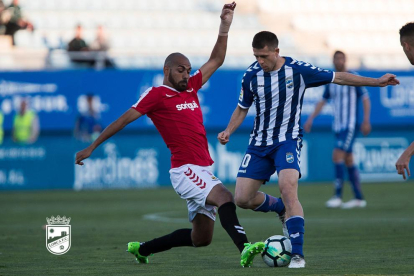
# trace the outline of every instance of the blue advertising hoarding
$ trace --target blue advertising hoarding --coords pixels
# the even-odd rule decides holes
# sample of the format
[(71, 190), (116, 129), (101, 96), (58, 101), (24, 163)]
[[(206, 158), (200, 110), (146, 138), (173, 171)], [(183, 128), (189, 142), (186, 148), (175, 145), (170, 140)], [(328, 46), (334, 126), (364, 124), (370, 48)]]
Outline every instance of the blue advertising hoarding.
[[(0, 148), (0, 190), (135, 188), (169, 185), (170, 153), (148, 118), (141, 118), (97, 149), (83, 167), (74, 165), (74, 154), (88, 145), (77, 141), (70, 135), (77, 117), (86, 107), (86, 94), (95, 94), (94, 105), (100, 112), (102, 125), (106, 126), (128, 109), (148, 87), (160, 85), (163, 79), (162, 72), (158, 70), (141, 71), (77, 71), (0, 73), (0, 108), (5, 116), (6, 137)], [(395, 171), (395, 163), (401, 153), (414, 139), (414, 72), (399, 72), (398, 76), (401, 81), (399, 86), (383, 88), (368, 88), (372, 104), (373, 133), (367, 137), (359, 137), (354, 144), (356, 165), (360, 168), (362, 181), (394, 181), (402, 178)], [(199, 92), (206, 127), (208, 134), (210, 152), (215, 162), (213, 169), (216, 175), (225, 183), (235, 183), (238, 168), (244, 154), (255, 114), (253, 107), (239, 131), (234, 134), (230, 143), (224, 147), (216, 141), (217, 132), (225, 128), (232, 113), (237, 104), (243, 71), (233, 71), (219, 70)], [(330, 131), (332, 108), (328, 105), (314, 123), (314, 132), (305, 135), (302, 153), (302, 182), (329, 181), (333, 180), (333, 167), (331, 163), (331, 154), (335, 139)], [(24, 146), (14, 144), (10, 138), (13, 114), (18, 110), (21, 98), (28, 98), (32, 109), (38, 113), (41, 127), (41, 136), (35, 144)], [(322, 87), (307, 90), (304, 101), (302, 122), (304, 122), (322, 96)], [(364, 75), (378, 78), (385, 72), (359, 72)]]
[[(145, 133), (120, 133), (110, 139), (95, 150), (91, 157), (84, 161), (84, 166), (74, 165), (75, 153), (89, 145), (78, 141), (69, 136), (43, 136), (33, 145), (22, 146), (16, 145), (8, 138), (0, 149), (0, 190), (68, 189), (77, 189), (145, 188), (163, 186), (169, 186), (170, 153), (159, 134), (149, 131)], [(397, 131), (392, 133), (381, 131), (375, 131), (368, 137), (359, 137), (354, 144), (355, 156), (355, 163), (359, 167), (362, 181), (395, 181), (402, 180), (401, 176), (396, 173), (395, 163), (402, 152), (414, 138), (414, 134), (406, 131)], [(325, 131), (305, 134), (301, 156), (301, 162), (302, 182), (332, 181), (334, 177), (334, 170), (331, 160), (334, 138), (330, 131)], [(225, 146), (219, 144), (216, 138), (217, 132), (210, 131), (208, 135), (210, 153), (214, 161), (213, 172), (224, 183), (235, 183), (237, 172), (244, 155), (248, 142), (249, 133), (245, 131), (238, 131), (231, 137), (231, 141)], [(270, 182), (278, 181), (275, 174)], [(410, 170), (414, 170), (413, 163)]]
[[(109, 70), (105, 71), (11, 72), (0, 73), (0, 109), (5, 116), (4, 126), (6, 130), (11, 130), (13, 114), (19, 109), (19, 104), (22, 98), (30, 99), (30, 107), (38, 113), (42, 131), (53, 130), (72, 130), (78, 114), (86, 109), (86, 94), (95, 94), (94, 105), (101, 115), (101, 124), (106, 126), (118, 117), (137, 101), (139, 97), (148, 87), (162, 84), (163, 76), (161, 70), (116, 71)], [(398, 77), (401, 81), (401, 85), (387, 88), (368, 87), (372, 105), (372, 113), (376, 116), (371, 116), (373, 126), (414, 126), (414, 72), (397, 72)], [(199, 93), (206, 128), (224, 128), (237, 104), (242, 78), (244, 71), (233, 71), (219, 70), (204, 86)], [(321, 99), (324, 87), (307, 89), (303, 102), (302, 123), (313, 110), (316, 103)], [(314, 122), (314, 126), (327, 127), (331, 125), (332, 107), (328, 105)], [(129, 129), (154, 129), (150, 120), (145, 118), (130, 125)], [(255, 109), (251, 108), (241, 128), (250, 129), (255, 115)], [(361, 72), (361, 76), (378, 77), (386, 72)]]

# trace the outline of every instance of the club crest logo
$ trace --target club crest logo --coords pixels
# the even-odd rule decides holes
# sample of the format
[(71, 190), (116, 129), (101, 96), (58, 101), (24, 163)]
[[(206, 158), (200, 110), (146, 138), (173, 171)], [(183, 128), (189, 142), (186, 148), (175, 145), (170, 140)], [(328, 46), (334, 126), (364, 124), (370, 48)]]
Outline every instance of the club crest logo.
[(56, 218), (52, 216), (51, 218), (46, 218), (48, 225), (46, 225), (46, 247), (50, 253), (57, 255), (62, 255), (69, 251), (71, 244), (71, 225), (69, 225), (71, 218), (62, 217), (58, 216)]
[(294, 161), (294, 157), (292, 153), (291, 152), (287, 152), (289, 153), (286, 153), (286, 161), (289, 163), (293, 163)]
[(292, 78), (287, 78), (286, 80), (286, 84), (287, 88), (291, 89), (292, 87), (293, 89), (293, 82)]
[(201, 171), (205, 172), (210, 175), (212, 180), (215, 181), (219, 181), (219, 179), (209, 171), (207, 170), (203, 170)]

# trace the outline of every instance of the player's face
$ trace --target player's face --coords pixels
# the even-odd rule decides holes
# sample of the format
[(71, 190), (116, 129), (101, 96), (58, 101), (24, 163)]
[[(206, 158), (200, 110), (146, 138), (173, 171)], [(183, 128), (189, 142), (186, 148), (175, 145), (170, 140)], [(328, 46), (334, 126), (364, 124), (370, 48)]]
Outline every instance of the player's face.
[(268, 72), (273, 71), (276, 66), (277, 61), (279, 57), (279, 48), (271, 49), (269, 49), (267, 45), (265, 47), (261, 49), (253, 48), (253, 52), (255, 57), (262, 69), (266, 72)]
[(341, 71), (345, 71), (346, 59), (345, 55), (341, 53), (337, 53), (333, 58), (333, 62), (334, 64), (335, 70), (341, 72)]
[(168, 80), (170, 82), (174, 89), (181, 92), (187, 89), (188, 82), (190, 75), (191, 69), (191, 65), (188, 61), (180, 63), (173, 65), (170, 69), (169, 67)]
[(401, 44), (403, 48), (403, 50), (411, 64), (414, 65), (414, 47), (412, 47), (405, 41), (401, 40)]

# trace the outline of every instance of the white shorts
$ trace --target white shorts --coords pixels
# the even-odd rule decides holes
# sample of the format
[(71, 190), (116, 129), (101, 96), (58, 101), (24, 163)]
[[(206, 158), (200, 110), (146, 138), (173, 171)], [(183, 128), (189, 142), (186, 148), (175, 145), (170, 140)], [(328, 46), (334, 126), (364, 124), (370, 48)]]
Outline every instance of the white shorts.
[(180, 167), (171, 169), (169, 172), (172, 185), (177, 194), (183, 199), (187, 201), (189, 220), (191, 222), (193, 221), (197, 213), (203, 214), (215, 221), (216, 213), (216, 207), (211, 205), (206, 205), (206, 201), (207, 197), (214, 186), (222, 182), (212, 174), (210, 165), (205, 167), (191, 164), (187, 164)]

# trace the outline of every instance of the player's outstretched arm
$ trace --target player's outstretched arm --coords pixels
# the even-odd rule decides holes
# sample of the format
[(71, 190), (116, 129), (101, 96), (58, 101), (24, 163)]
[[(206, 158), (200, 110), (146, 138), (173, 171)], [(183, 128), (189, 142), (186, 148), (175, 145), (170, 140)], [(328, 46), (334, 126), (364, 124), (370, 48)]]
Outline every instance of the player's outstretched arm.
[(234, 3), (224, 5), (220, 18), (221, 18), (221, 21), (218, 38), (213, 50), (209, 59), (200, 69), (202, 76), (202, 84), (205, 84), (211, 76), (223, 63), (225, 58), (227, 47), (228, 34), (233, 18), (234, 10), (236, 6), (236, 2), (232, 2)]
[(304, 129), (306, 132), (310, 132), (313, 124), (313, 120), (319, 115), (323, 108), (326, 102), (326, 100), (322, 99), (324, 100), (319, 101), (316, 106), (314, 111), (308, 118), (305, 124), (304, 125)]
[(405, 170), (407, 171), (407, 174), (408, 178), (411, 174), (410, 175), (409, 163), (412, 155), (414, 155), (414, 142), (412, 142), (410, 146), (403, 152), (399, 158), (396, 163), (396, 167), (398, 174), (403, 175), (403, 179), (405, 180), (406, 179)]
[(226, 129), (220, 133), (219, 133), (217, 138), (222, 145), (228, 144), (230, 136), (241, 124), (244, 120), (248, 112), (248, 109), (244, 109), (239, 106), (237, 106), (233, 113), (229, 123)]
[(83, 150), (76, 153), (75, 164), (81, 165), (85, 164), (82, 161), (90, 156), (95, 149), (102, 143), (121, 130), (128, 124), (142, 116), (139, 112), (133, 109), (130, 109), (127, 111), (116, 120), (103, 130), (103, 131), (95, 141), (89, 146)]
[(345, 72), (335, 72), (335, 78), (333, 82), (336, 84), (342, 85), (359, 86), (365, 86), (382, 87), (390, 85), (397, 85), (400, 83), (398, 79), (396, 79), (396, 75), (390, 74), (388, 73), (379, 78), (374, 78), (364, 77)]

